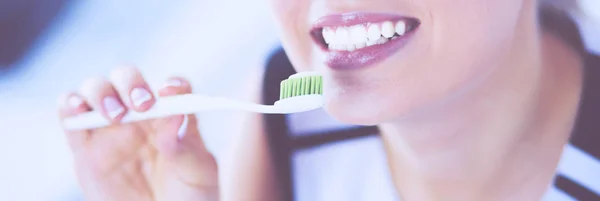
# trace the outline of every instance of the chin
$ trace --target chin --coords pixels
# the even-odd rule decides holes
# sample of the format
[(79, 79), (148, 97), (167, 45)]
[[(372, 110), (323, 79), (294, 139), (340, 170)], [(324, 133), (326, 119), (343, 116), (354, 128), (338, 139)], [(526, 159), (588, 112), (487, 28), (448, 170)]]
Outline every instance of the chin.
[(328, 91), (324, 96), (325, 104), (324, 108), (328, 114), (338, 121), (349, 124), (367, 126), (376, 125), (392, 121), (410, 113), (413, 106), (407, 101), (408, 99), (398, 97), (397, 94), (389, 94), (381, 89), (373, 88), (369, 86), (362, 85), (358, 86), (349, 84), (341, 85), (334, 84), (329, 86), (324, 89)]
[(334, 103), (329, 103), (325, 106), (325, 110), (335, 119), (343, 123), (355, 125), (368, 126), (378, 125), (385, 121), (384, 115), (384, 111), (380, 110), (374, 110), (367, 105), (363, 104), (363, 105), (350, 104), (341, 102), (336, 102)]

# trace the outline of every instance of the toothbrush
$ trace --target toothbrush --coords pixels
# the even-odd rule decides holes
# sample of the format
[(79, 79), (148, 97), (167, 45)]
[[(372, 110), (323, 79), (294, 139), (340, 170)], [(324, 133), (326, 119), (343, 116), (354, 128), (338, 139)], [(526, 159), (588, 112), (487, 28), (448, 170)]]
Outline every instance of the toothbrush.
[[(183, 114), (190, 114), (204, 111), (217, 110), (236, 110), (269, 114), (286, 114), (304, 112), (317, 109), (323, 107), (322, 90), (322, 77), (314, 72), (305, 72), (292, 75), (287, 79), (282, 81), (280, 87), (280, 99), (272, 105), (265, 105), (240, 101), (219, 97), (214, 97), (196, 94), (188, 94), (173, 96), (159, 98), (151, 109), (145, 112), (140, 112), (130, 111), (122, 118), (121, 123), (126, 123)], [(99, 128), (108, 126), (112, 123), (104, 117), (100, 112), (94, 111), (67, 118), (63, 122), (65, 130), (82, 130)]]

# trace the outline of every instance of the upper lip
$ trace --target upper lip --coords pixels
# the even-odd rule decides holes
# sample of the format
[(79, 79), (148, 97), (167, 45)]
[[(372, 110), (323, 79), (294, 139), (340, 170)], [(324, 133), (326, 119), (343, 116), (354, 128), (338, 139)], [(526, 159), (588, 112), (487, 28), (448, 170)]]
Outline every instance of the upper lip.
[(335, 14), (322, 17), (313, 23), (312, 30), (322, 29), (324, 27), (348, 26), (357, 25), (355, 24), (374, 23), (381, 22), (391, 20), (395, 20), (410, 19), (412, 18), (396, 14), (380, 13), (353, 12), (348, 13)]

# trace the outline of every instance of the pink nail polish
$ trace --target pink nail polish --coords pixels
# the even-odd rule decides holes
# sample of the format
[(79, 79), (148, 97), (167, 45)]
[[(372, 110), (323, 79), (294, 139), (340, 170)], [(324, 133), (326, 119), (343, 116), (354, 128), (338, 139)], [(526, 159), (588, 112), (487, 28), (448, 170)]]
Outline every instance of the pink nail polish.
[(70, 107), (76, 109), (74, 108), (79, 108), (84, 102), (84, 100), (78, 96), (73, 96), (75, 95), (68, 97), (67, 103), (69, 106)]
[(124, 108), (123, 107), (115, 97), (107, 96), (109, 97), (105, 97), (103, 101), (103, 104), (110, 118), (113, 119), (121, 114), (124, 110)]
[(135, 88), (131, 91), (130, 95), (131, 99), (133, 105), (137, 107), (141, 106), (142, 104), (151, 100), (152, 98), (152, 96), (149, 91), (143, 88)]
[(172, 79), (168, 80), (164, 85), (163, 88), (172, 87), (179, 87), (183, 85), (182, 81), (181, 81), (177, 79)]

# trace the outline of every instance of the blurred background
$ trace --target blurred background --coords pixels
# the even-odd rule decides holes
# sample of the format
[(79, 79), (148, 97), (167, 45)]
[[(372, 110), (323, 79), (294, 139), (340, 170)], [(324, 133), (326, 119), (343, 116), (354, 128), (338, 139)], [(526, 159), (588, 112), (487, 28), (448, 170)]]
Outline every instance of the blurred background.
[[(187, 0), (168, 1), (146, 0), (0, 0), (0, 76), (0, 201), (82, 200), (78, 190), (71, 165), (71, 156), (59, 127), (56, 111), (55, 100), (61, 92), (76, 89), (86, 77), (107, 74), (118, 64), (133, 63), (139, 66), (151, 85), (158, 86), (170, 75), (182, 75), (192, 79), (195, 92), (239, 99), (244, 96), (243, 86), (258, 81), (253, 77), (262, 71), (266, 56), (277, 46), (277, 39), (266, 1), (229, 0), (225, 1)], [(239, 113), (233, 112), (201, 113), (201, 129), (209, 148), (219, 158), (228, 150), (234, 127), (226, 125), (239, 125)], [(8, 26), (18, 29), (13, 31), (2, 29)]]
[[(141, 69), (152, 86), (160, 85), (169, 75), (183, 75), (191, 78), (196, 92), (240, 99), (247, 93), (241, 86), (259, 83), (255, 76), (261, 73), (266, 57), (278, 44), (267, 1), (229, 0), (224, 1), (188, 0), (166, 1), (144, 0), (0, 0), (0, 132), (0, 200), (33, 201), (49, 200), (74, 201), (82, 199), (73, 174), (70, 155), (56, 116), (55, 98), (62, 92), (75, 89), (85, 78), (97, 75), (107, 75), (117, 64), (134, 63)], [(241, 114), (234, 112), (217, 112), (200, 114), (201, 128), (208, 147), (219, 159), (228, 152), (236, 127), (226, 125), (237, 125)], [(597, 18), (581, 18), (584, 33), (600, 33), (600, 0), (586, 0), (582, 3), (585, 12)], [(600, 37), (587, 35), (588, 44), (600, 44)], [(17, 27), (13, 30), (1, 29), (4, 27)], [(592, 51), (600, 52), (600, 47)]]

